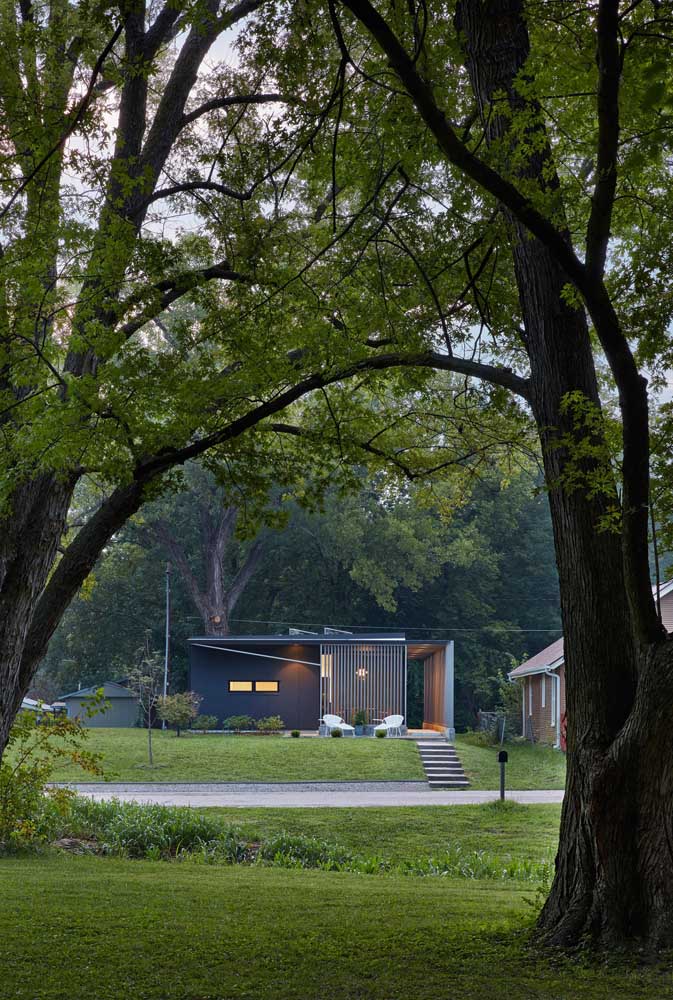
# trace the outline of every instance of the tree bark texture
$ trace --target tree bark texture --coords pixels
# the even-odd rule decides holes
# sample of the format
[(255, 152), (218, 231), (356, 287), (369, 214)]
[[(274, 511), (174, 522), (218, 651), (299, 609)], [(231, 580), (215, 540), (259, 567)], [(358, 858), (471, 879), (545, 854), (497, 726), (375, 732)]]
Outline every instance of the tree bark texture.
[(58, 545), (64, 529), (73, 487), (73, 482), (59, 480), (47, 473), (21, 485), (12, 496), (12, 517), (5, 517), (0, 524), (0, 758), (7, 741), (12, 723), (28, 688), (29, 680), (24, 683), (22, 676), (23, 653), (38, 598), (44, 587), (55, 558)]
[[(652, 944), (673, 944), (673, 760), (669, 751), (673, 720), (671, 642), (640, 644), (627, 598), (628, 590), (621, 539), (618, 533), (599, 530), (599, 524), (617, 495), (590, 497), (585, 489), (565, 486), (562, 477), (573, 455), (560, 442), (578, 436), (572, 412), (561, 405), (568, 393), (577, 393), (598, 408), (598, 390), (585, 311), (564, 303), (562, 291), (570, 279), (553, 253), (505, 208), (530, 366), (531, 403), (539, 433), (548, 488), (559, 577), (564, 632), (568, 731), (568, 773), (554, 883), (538, 925), (551, 944), (570, 945), (588, 937), (608, 945), (641, 938)], [(504, 168), (517, 140), (508, 136), (509, 119), (492, 99), (504, 91), (512, 113), (529, 113), (537, 142), (516, 179), (534, 180), (552, 197), (559, 189), (539, 107), (517, 93), (516, 76), (524, 71), (530, 47), (522, 0), (463, 0), (457, 5), (456, 26), (462, 34), (467, 69), (489, 143)]]

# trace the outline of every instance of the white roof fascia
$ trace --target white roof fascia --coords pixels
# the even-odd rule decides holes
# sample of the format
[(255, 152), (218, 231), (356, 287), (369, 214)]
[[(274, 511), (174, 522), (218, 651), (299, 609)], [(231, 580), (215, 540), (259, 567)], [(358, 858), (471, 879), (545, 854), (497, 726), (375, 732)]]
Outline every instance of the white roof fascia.
[(546, 673), (558, 669), (564, 662), (563, 656), (547, 664), (540, 664), (526, 669), (519, 672), (516, 676), (512, 677), (514, 670), (508, 673), (508, 679), (515, 681), (523, 677)]

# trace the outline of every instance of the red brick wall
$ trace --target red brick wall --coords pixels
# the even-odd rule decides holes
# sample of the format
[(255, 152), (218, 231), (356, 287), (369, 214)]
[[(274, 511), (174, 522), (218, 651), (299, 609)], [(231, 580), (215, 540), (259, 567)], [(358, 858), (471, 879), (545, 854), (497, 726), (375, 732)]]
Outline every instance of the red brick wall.
[[(553, 745), (558, 742), (558, 737), (556, 721), (557, 713), (552, 711), (553, 705), (553, 696), (552, 689), (558, 687), (558, 683), (546, 674), (537, 674), (524, 678), (522, 686), (523, 690), (523, 712), (525, 723), (524, 734), (529, 735), (531, 729), (536, 742)], [(560, 669), (560, 695), (561, 699), (560, 710), (561, 716), (565, 710), (565, 679), (563, 665)], [(545, 689), (543, 694), (543, 684)]]

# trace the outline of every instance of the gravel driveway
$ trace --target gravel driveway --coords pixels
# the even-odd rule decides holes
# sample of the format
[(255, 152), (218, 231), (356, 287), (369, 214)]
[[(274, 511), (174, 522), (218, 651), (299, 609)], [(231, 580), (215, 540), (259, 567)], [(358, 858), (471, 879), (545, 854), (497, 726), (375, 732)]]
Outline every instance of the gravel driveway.
[[(498, 791), (456, 790), (430, 790), (425, 782), (389, 782), (246, 783), (81, 783), (68, 785), (82, 794), (100, 800), (115, 798), (124, 801), (203, 807), (216, 806), (233, 808), (264, 807), (327, 807), (334, 808), (477, 804), (492, 801), (500, 796)], [(505, 798), (521, 803), (560, 803), (563, 798), (563, 790), (508, 791)]]

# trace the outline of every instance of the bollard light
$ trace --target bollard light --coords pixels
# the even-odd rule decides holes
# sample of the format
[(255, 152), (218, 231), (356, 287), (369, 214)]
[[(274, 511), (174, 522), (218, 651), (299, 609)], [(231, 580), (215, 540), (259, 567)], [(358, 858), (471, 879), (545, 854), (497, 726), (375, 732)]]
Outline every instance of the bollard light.
[(508, 752), (504, 750), (498, 751), (498, 760), (500, 767), (500, 800), (504, 802), (505, 796), (505, 766), (508, 761)]

